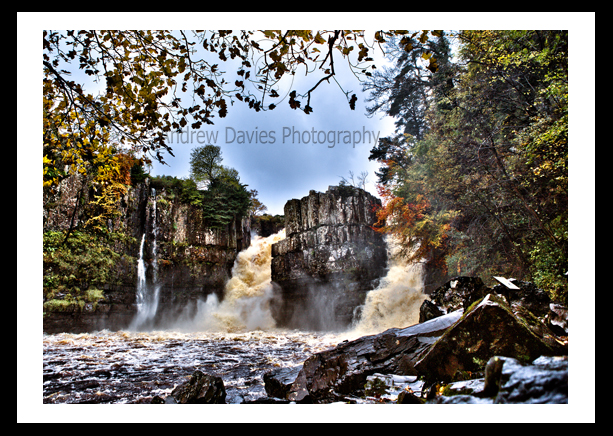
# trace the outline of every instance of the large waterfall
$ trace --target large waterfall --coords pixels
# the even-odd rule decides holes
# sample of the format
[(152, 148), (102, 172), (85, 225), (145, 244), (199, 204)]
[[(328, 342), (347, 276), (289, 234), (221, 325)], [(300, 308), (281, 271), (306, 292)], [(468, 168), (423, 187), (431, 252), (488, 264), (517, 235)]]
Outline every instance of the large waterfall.
[(273, 289), (271, 281), (271, 245), (285, 238), (285, 230), (281, 231), (266, 238), (255, 236), (248, 248), (239, 253), (232, 270), (232, 276), (226, 285), (223, 298), (220, 302), (215, 294), (210, 294), (205, 301), (198, 302), (198, 308), (196, 316), (190, 321), (177, 322), (177, 326), (182, 329), (196, 331), (236, 332), (260, 330), (272, 330), (275, 326), (275, 322), (271, 314), (269, 303), (273, 296)]
[[(237, 403), (265, 396), (262, 374), (271, 369), (298, 365), (314, 353), (328, 349), (345, 340), (395, 327), (404, 327), (417, 321), (419, 306), (425, 297), (421, 292), (421, 270), (407, 265), (392, 255), (388, 274), (379, 288), (369, 293), (355, 328), (344, 332), (311, 332), (276, 328), (268, 305), (275, 296), (271, 282), (271, 245), (286, 236), (283, 231), (267, 238), (254, 237), (251, 246), (238, 255), (222, 301), (218, 301), (214, 294), (199, 303), (196, 315), (177, 319), (163, 330), (151, 330), (151, 322), (157, 309), (158, 288), (145, 277), (156, 277), (155, 271), (147, 272), (145, 258), (146, 236), (141, 239), (138, 263), (139, 311), (130, 330), (114, 332), (105, 330), (86, 334), (67, 334), (43, 335), (43, 403), (119, 403), (150, 402), (153, 395), (168, 396), (179, 381), (184, 380), (197, 370), (222, 376), (227, 393), (227, 403)], [(151, 247), (155, 255), (155, 237)], [(148, 267), (156, 267), (153, 260)]]

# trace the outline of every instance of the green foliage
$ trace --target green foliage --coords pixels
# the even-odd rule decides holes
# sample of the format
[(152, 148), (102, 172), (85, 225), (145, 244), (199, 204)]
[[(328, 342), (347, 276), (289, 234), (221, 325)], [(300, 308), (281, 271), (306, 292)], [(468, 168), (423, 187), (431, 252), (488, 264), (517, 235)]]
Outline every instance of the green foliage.
[(202, 207), (204, 220), (207, 225), (212, 228), (221, 228), (226, 226), (235, 218), (239, 219), (247, 215), (251, 204), (251, 196), (245, 185), (239, 183), (235, 178), (228, 176), (215, 181), (206, 191), (202, 191), (204, 198)]
[(183, 179), (172, 176), (167, 176), (164, 175), (160, 176), (151, 177), (150, 186), (152, 188), (159, 192), (166, 191), (166, 196), (171, 199), (179, 198), (182, 203), (197, 206), (202, 206), (203, 202), (203, 195), (197, 188), (196, 183), (191, 179)]
[(160, 192), (164, 189), (168, 198), (177, 198), (183, 203), (199, 208), (203, 212), (202, 217), (206, 226), (213, 229), (224, 228), (235, 219), (240, 219), (248, 215), (251, 204), (251, 195), (244, 184), (240, 184), (236, 171), (224, 169), (216, 179), (208, 185), (207, 189), (199, 190), (194, 180), (177, 178), (172, 176), (164, 176), (152, 177), (150, 186)]
[(85, 303), (95, 303), (103, 298), (103, 292), (99, 289), (103, 284), (112, 282), (115, 276), (113, 268), (122, 255), (116, 251), (115, 246), (135, 241), (120, 233), (111, 233), (104, 236), (78, 231), (74, 231), (67, 236), (66, 232), (51, 231), (43, 233), (43, 282), (44, 310), (47, 312), (55, 310), (72, 310), (78, 307), (82, 309)]
[(549, 239), (541, 239), (536, 241), (529, 254), (533, 272), (533, 279), (536, 285), (548, 291), (552, 299), (567, 305), (568, 291), (568, 255), (567, 251), (568, 235), (568, 226), (567, 217), (560, 216), (550, 224), (558, 241), (562, 243), (564, 248), (562, 249)]
[(144, 182), (150, 175), (145, 171), (144, 166), (144, 162), (140, 161), (131, 166), (130, 173), (131, 186), (136, 186)]
[(219, 146), (211, 145), (207, 145), (193, 148), (190, 154), (190, 176), (195, 182), (211, 181), (221, 176), (222, 165), (221, 167), (222, 157), (221, 149)]
[(338, 185), (336, 191), (337, 192), (344, 198), (357, 195), (359, 189), (349, 184), (346, 180), (342, 179), (343, 180), (340, 180)]

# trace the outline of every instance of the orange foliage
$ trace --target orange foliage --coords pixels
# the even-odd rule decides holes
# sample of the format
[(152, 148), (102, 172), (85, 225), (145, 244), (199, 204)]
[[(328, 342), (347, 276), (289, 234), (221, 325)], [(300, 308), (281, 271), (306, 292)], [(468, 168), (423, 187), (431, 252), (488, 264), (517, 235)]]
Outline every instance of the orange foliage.
[(378, 185), (377, 190), (383, 201), (383, 206), (379, 207), (376, 212), (378, 221), (371, 227), (379, 233), (392, 235), (400, 244), (402, 253), (410, 260), (415, 261), (425, 259), (433, 260), (433, 253), (443, 250), (451, 225), (447, 222), (441, 222), (433, 214), (430, 202), (421, 194), (415, 194), (410, 202), (404, 198), (395, 196), (390, 187)]

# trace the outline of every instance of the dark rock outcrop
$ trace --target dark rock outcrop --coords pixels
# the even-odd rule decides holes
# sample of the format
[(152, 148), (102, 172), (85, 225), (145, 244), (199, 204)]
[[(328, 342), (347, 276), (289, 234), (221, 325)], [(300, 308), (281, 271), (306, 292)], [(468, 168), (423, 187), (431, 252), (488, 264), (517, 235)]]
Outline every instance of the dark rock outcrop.
[(294, 199), (287, 202), (284, 209), (286, 238), (272, 246), (272, 258), (271, 273), (278, 295), (273, 311), (277, 324), (294, 328), (321, 329), (345, 328), (351, 321), (354, 309), (363, 303), (366, 293), (377, 286), (379, 278), (384, 276), (387, 263), (387, 250), (383, 237), (370, 227), (376, 222), (375, 208), (380, 205), (380, 200), (363, 190), (350, 187), (331, 187), (324, 193), (314, 191), (300, 200)]
[(269, 397), (285, 399), (288, 396), (290, 389), (302, 367), (300, 366), (293, 366), (295, 367), (280, 368), (268, 371), (263, 375), (263, 379), (265, 386), (265, 391)]
[[(568, 360), (566, 356), (541, 356), (529, 363), (522, 363), (516, 359), (502, 356), (493, 356), (487, 365), (485, 379), (475, 380), (469, 388), (464, 387), (466, 382), (456, 382), (445, 386), (428, 402), (438, 404), (568, 404)], [(487, 368), (495, 368), (489, 374)]]
[(200, 371), (195, 371), (191, 376), (190, 380), (176, 387), (170, 394), (177, 404), (225, 404), (226, 393), (223, 381), (220, 377), (205, 374)]
[(504, 301), (493, 294), (488, 294), (479, 302), (468, 308), (460, 320), (446, 331), (415, 365), (415, 369), (429, 380), (448, 382), (455, 380), (467, 373), (483, 371), (489, 359), (495, 355), (513, 357), (527, 363), (542, 355), (550, 355), (563, 354), (563, 346), (557, 346), (555, 341), (547, 341), (537, 335), (533, 330), (514, 314)]
[[(308, 358), (298, 372), (270, 374), (266, 382), (279, 384), (279, 377), (283, 378), (282, 389), (270, 390), (270, 394), (292, 401), (321, 403), (363, 397), (366, 379), (374, 373), (417, 376), (431, 387), (425, 397), (431, 400), (440, 395), (439, 387), (462, 380), (471, 380), (472, 385), (479, 386), (480, 397), (466, 398), (466, 402), (492, 402), (491, 398), (504, 391), (503, 386), (515, 386), (512, 378), (503, 379), (502, 363), (490, 360), (494, 356), (504, 356), (525, 366), (547, 360), (551, 356), (566, 356), (568, 351), (564, 338), (556, 337), (541, 319), (522, 307), (511, 308), (502, 296), (491, 292), (467, 307), (462, 306), (471, 300), (470, 295), (489, 288), (474, 285), (475, 281), (463, 280), (472, 293), (456, 288), (464, 301), (455, 311), (403, 329), (390, 329), (384, 332), (339, 344), (336, 348), (318, 353)], [(543, 383), (525, 381), (517, 389), (521, 390), (526, 383), (533, 384), (531, 396), (537, 396), (538, 389), (544, 389)], [(549, 402), (544, 393), (537, 401)], [(509, 398), (515, 398), (519, 392), (509, 392)], [(496, 401), (504, 402), (504, 396)], [(458, 397), (455, 401), (465, 401)], [(564, 389), (562, 380), (559, 384)]]
[(430, 295), (430, 300), (440, 308), (445, 314), (459, 309), (466, 309), (474, 302), (482, 298), (490, 291), (479, 277), (473, 277), (459, 276), (451, 279), (446, 283), (435, 290)]
[(375, 373), (406, 375), (418, 375), (414, 367), (422, 354), (428, 350), (433, 342), (461, 317), (461, 312), (457, 311), (434, 319), (430, 321), (403, 329), (390, 329), (380, 334), (363, 337), (353, 341), (340, 344), (334, 349), (318, 353), (308, 358), (303, 365), (290, 389), (287, 399), (298, 402), (328, 402), (340, 399), (347, 395), (361, 395), (368, 376)]

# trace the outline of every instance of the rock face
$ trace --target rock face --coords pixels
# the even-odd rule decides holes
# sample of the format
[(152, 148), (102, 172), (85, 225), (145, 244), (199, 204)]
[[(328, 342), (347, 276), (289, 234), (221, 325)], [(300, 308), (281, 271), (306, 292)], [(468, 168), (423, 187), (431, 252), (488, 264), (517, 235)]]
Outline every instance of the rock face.
[(200, 208), (183, 203), (165, 191), (151, 194), (156, 196), (149, 199), (149, 204), (155, 203), (155, 218), (151, 205), (146, 227), (148, 231), (146, 242), (149, 281), (152, 286), (160, 286), (160, 308), (157, 318), (163, 324), (165, 319), (174, 319), (179, 312), (185, 313), (196, 309), (196, 302), (199, 298), (204, 299), (208, 294), (215, 293), (221, 300), (225, 284), (231, 276), (231, 271), (238, 253), (250, 246), (251, 236), (250, 222), (249, 218), (231, 221), (228, 225), (222, 228), (211, 229), (205, 226)]
[[(155, 322), (163, 327), (164, 319), (171, 319), (180, 312), (189, 316), (191, 309), (196, 309), (196, 301), (212, 293), (222, 294), (226, 282), (230, 277), (233, 264), (238, 253), (251, 244), (250, 218), (233, 221), (223, 228), (212, 229), (207, 227), (202, 218), (202, 212), (198, 207), (183, 203), (175, 194), (164, 189), (156, 192), (147, 179), (142, 183), (130, 188), (119, 203), (119, 215), (106, 223), (109, 230), (123, 232), (128, 238), (113, 247), (114, 251), (121, 254), (121, 259), (112, 266), (111, 281), (97, 285), (104, 293), (104, 298), (93, 305), (77, 306), (72, 310), (46, 313), (43, 319), (43, 328), (46, 333), (69, 332), (78, 333), (105, 329), (116, 330), (128, 327), (136, 314), (137, 270), (140, 244), (145, 234), (143, 255), (148, 285), (159, 287), (159, 302)], [(78, 180), (71, 178), (64, 180), (56, 198), (47, 200), (43, 223), (44, 231), (68, 229), (74, 214), (74, 224), (79, 224), (80, 217), (78, 212), (73, 214), (78, 187)]]
[(343, 328), (351, 322), (354, 309), (363, 303), (366, 293), (375, 288), (380, 277), (384, 276), (387, 263), (386, 246), (382, 236), (370, 227), (376, 222), (375, 208), (381, 204), (378, 199), (365, 191), (350, 187), (331, 187), (324, 193), (310, 191), (309, 195), (300, 200), (294, 199), (287, 202), (284, 209), (286, 238), (272, 246), (271, 277), (279, 296), (272, 312), (278, 325), (294, 328), (319, 329)]

